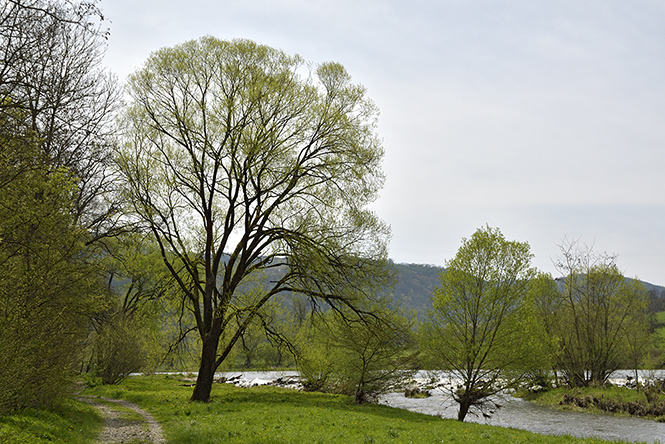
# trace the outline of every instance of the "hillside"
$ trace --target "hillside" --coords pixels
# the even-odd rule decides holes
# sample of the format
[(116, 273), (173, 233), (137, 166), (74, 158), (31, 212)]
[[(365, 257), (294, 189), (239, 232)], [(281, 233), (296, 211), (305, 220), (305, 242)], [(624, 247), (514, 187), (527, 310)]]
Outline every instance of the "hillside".
[[(439, 275), (445, 268), (433, 265), (396, 263), (394, 265), (398, 273), (398, 282), (394, 290), (394, 297), (399, 301), (405, 309), (414, 310), (420, 315), (424, 314), (431, 306), (431, 296), (434, 289), (439, 286)], [(665, 287), (641, 281), (645, 286), (649, 292), (650, 304), (649, 311), (654, 313), (662, 311), (665, 311)], [(560, 281), (561, 277), (556, 280)]]
[[(445, 269), (440, 266), (425, 264), (401, 263), (392, 263), (397, 273), (397, 283), (392, 293), (396, 301), (406, 310), (415, 310), (419, 315), (424, 315), (431, 306), (431, 297), (435, 288), (439, 286), (439, 275)], [(649, 311), (654, 313), (665, 310), (665, 287), (646, 282), (642, 282), (650, 293), (650, 306)], [(265, 271), (265, 285), (279, 279), (284, 271), (280, 268), (276, 268)], [(561, 277), (556, 279), (561, 283)], [(254, 282), (248, 285), (255, 285)]]
[(403, 264), (394, 264), (398, 274), (398, 282), (394, 290), (395, 299), (399, 301), (405, 309), (414, 310), (420, 314), (424, 314), (431, 306), (431, 296), (433, 291), (439, 284), (439, 275), (445, 268), (432, 265), (414, 264)]

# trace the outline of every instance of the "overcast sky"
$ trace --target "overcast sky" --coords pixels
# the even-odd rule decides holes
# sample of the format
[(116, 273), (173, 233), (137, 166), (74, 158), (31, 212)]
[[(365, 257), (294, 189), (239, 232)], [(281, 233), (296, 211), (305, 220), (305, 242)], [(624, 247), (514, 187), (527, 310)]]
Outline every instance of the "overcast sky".
[(344, 65), (356, 83), (362, 83), (381, 110), (379, 132), (384, 141), (386, 185), (373, 208), (393, 228), (390, 257), (397, 262), (440, 264), (454, 256), (462, 239), (486, 224), (500, 229), (508, 239), (530, 242), (536, 267), (557, 275), (552, 264), (563, 238), (578, 239), (600, 252), (617, 253), (619, 266), (626, 275), (665, 286), (665, 2), (654, 0), (615, 1), (459, 0), (232, 0), (101, 0), (111, 31), (105, 63), (122, 80), (143, 63), (152, 51), (210, 34), (221, 39), (246, 38), (302, 56), (313, 64), (334, 60)]

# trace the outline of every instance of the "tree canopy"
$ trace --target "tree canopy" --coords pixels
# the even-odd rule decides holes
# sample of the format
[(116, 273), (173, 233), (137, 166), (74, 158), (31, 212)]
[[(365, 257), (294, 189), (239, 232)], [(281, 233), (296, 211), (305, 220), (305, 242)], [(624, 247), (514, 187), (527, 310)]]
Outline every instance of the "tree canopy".
[[(188, 303), (202, 342), (202, 360), (193, 400), (208, 400), (213, 374), (246, 328), (274, 295), (287, 291), (301, 293), (334, 307), (354, 306), (354, 297), (372, 294), (370, 287), (386, 285), (389, 274), (385, 265), (388, 227), (367, 209), (383, 184), (381, 165), (383, 150), (376, 133), (377, 108), (366, 96), (365, 87), (352, 83), (349, 75), (339, 63), (324, 63), (313, 68), (300, 57), (246, 40), (221, 41), (211, 36), (154, 52), (142, 68), (129, 78), (128, 91), (132, 99), (124, 115), (124, 146), (117, 159), (135, 219), (152, 232), (161, 249), (164, 261)], [(282, 274), (261, 292), (249, 291), (243, 285), (253, 275), (278, 267)]]

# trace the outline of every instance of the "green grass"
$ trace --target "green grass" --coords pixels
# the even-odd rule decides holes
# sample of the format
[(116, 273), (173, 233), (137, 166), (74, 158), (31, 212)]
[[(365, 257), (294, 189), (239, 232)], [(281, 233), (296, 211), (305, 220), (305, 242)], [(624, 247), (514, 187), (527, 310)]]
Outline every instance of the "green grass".
[(216, 443), (276, 444), (281, 443), (428, 443), (604, 443), (610, 442), (591, 438), (583, 439), (566, 436), (559, 437), (539, 435), (524, 431), (448, 420), (378, 405), (353, 405), (347, 396), (307, 393), (270, 387), (243, 389), (224, 384), (215, 384), (210, 403), (193, 403), (188, 401), (192, 388), (182, 386), (183, 382), (176, 377), (162, 376), (131, 377), (118, 386), (103, 386), (87, 390), (86, 394), (125, 399), (136, 403), (153, 414), (162, 425), (169, 443)]
[(10, 415), (0, 416), (0, 443), (42, 444), (47, 443), (63, 443), (82, 444), (93, 443), (102, 426), (102, 419), (93, 407), (79, 401), (71, 400), (66, 400), (49, 409), (27, 409), (21, 412)]
[[(621, 415), (628, 415), (632, 412), (644, 412), (650, 405), (658, 407), (652, 410), (662, 410), (665, 405), (665, 395), (659, 395), (649, 403), (644, 393), (640, 391), (623, 387), (610, 387), (600, 388), (588, 387), (571, 389), (563, 387), (533, 395), (525, 395), (525, 398), (543, 405), (546, 405), (565, 410), (578, 411), (585, 411), (591, 413), (611, 413)], [(665, 422), (665, 416), (659, 414), (635, 413), (633, 415)]]
[(661, 324), (665, 324), (665, 311), (663, 311), (655, 313), (655, 315), (657, 323)]
[(559, 404), (565, 394), (575, 394), (583, 396), (610, 397), (619, 401), (635, 401), (645, 399), (644, 394), (636, 390), (623, 387), (615, 387), (610, 386), (603, 388), (586, 387), (576, 388), (568, 388), (564, 387), (538, 393), (532, 398), (537, 402), (541, 404), (554, 406)]
[(665, 311), (661, 312), (655, 313), (655, 318), (656, 322), (654, 334), (659, 342), (665, 342)]

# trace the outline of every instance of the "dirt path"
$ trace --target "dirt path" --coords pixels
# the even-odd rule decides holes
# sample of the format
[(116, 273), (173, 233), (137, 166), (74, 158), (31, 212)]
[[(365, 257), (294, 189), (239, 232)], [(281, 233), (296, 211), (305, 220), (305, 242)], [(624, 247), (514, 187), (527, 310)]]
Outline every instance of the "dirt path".
[[(104, 420), (104, 426), (97, 442), (101, 444), (126, 443), (157, 444), (163, 444), (166, 442), (160, 425), (154, 418), (154, 417), (134, 404), (127, 401), (105, 398), (101, 398), (105, 403), (99, 401), (100, 398), (86, 397), (81, 397), (82, 400), (91, 404), (97, 408)], [(116, 409), (106, 403), (114, 403), (138, 413), (142, 419), (133, 419), (127, 418), (127, 414), (120, 409)]]

